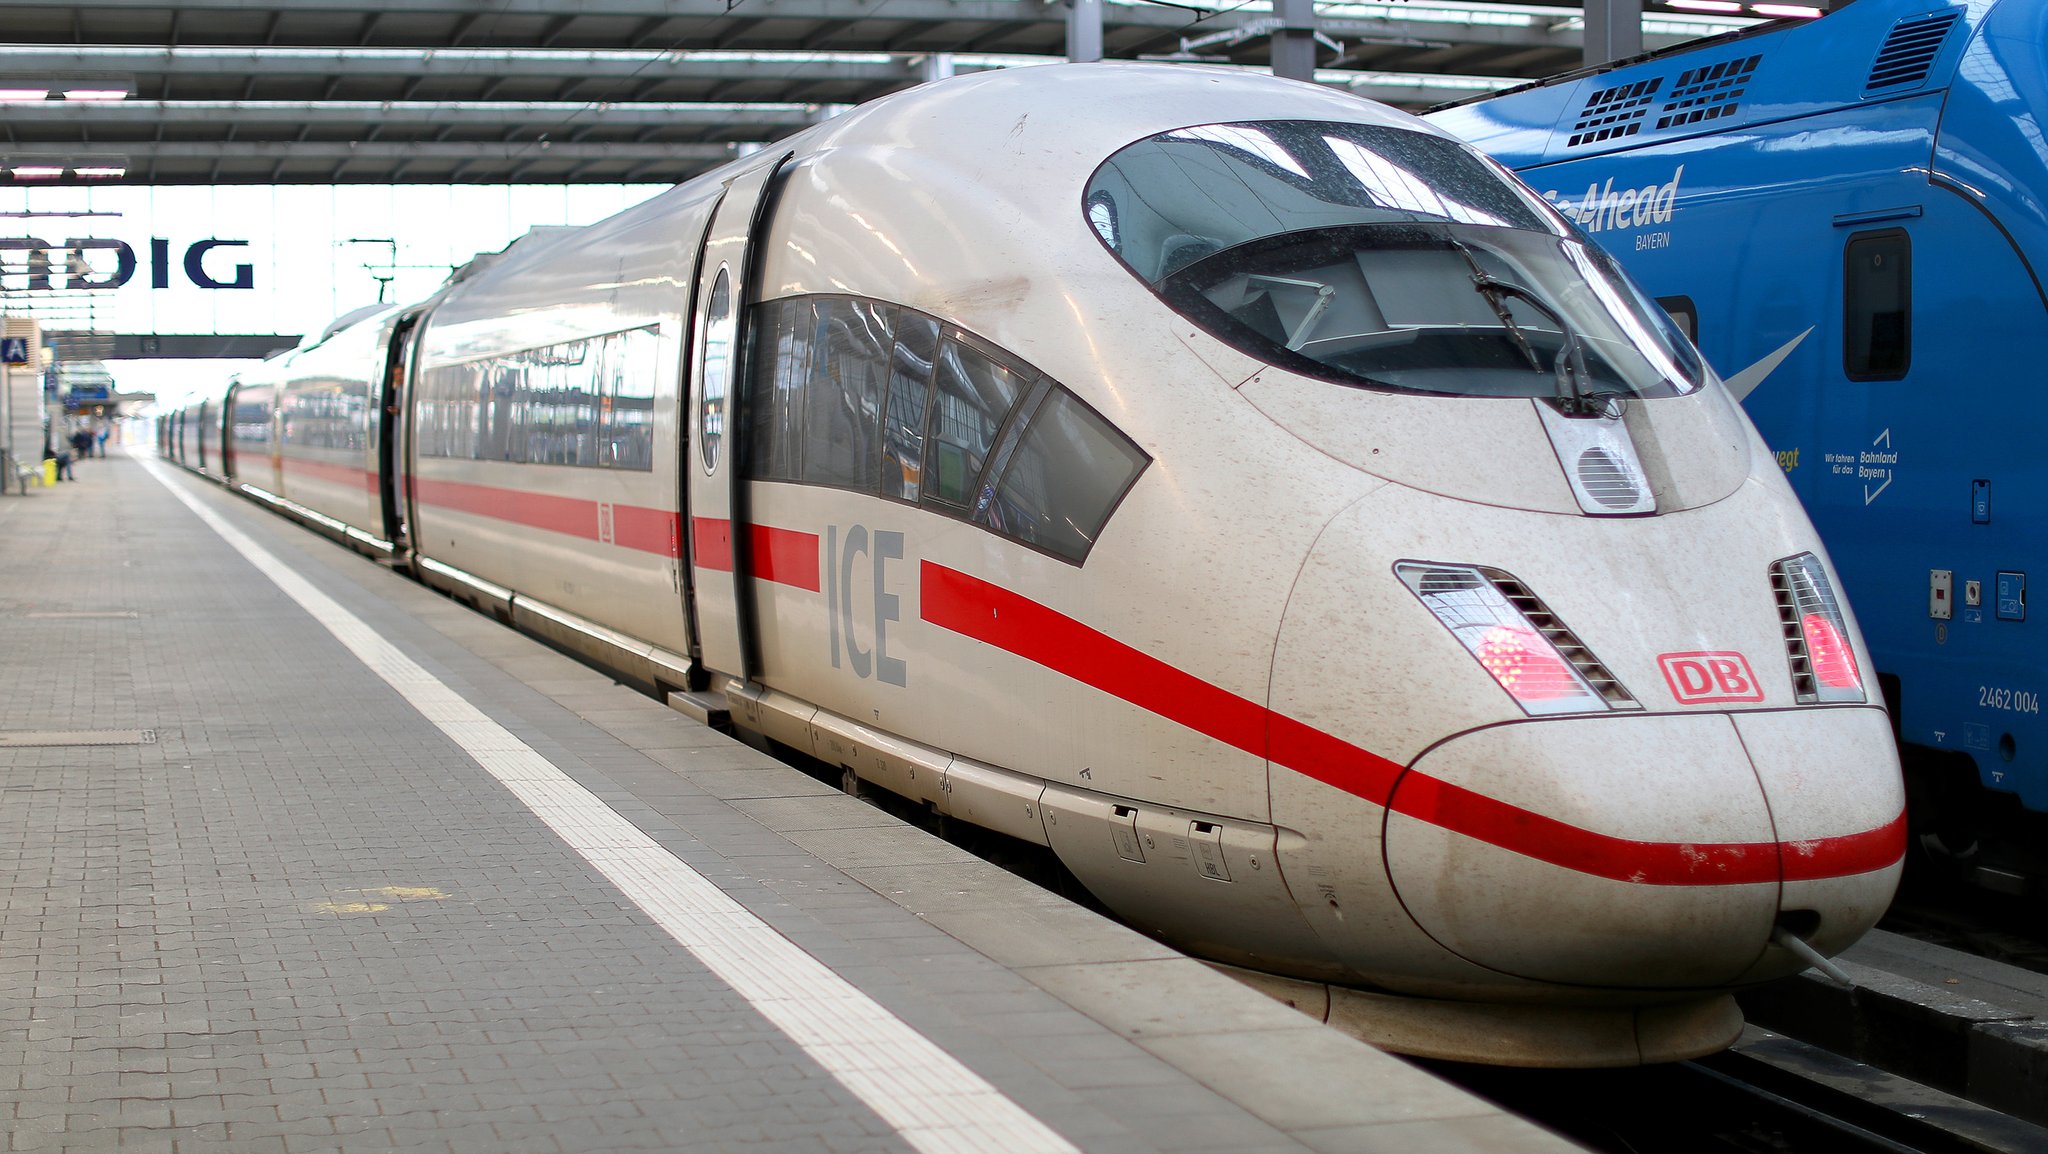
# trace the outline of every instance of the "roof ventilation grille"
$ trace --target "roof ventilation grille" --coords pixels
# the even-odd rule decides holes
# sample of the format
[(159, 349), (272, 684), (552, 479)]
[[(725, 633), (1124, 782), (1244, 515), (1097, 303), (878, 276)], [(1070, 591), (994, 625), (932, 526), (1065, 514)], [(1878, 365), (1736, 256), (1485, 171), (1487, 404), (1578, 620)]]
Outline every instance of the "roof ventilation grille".
[(1732, 115), (1739, 108), (1739, 98), (1743, 95), (1761, 60), (1760, 54), (1745, 58), (1730, 60), (1690, 70), (1680, 75), (1662, 108), (1656, 127), (1660, 129), (1687, 126)]
[(1635, 135), (1639, 131), (1648, 106), (1662, 85), (1663, 76), (1597, 90), (1589, 97), (1568, 141), (1568, 147)]
[(1884, 89), (1898, 89), (1916, 85), (1925, 81), (1949, 31), (1958, 20), (1960, 12), (1952, 10), (1903, 18), (1891, 30), (1872, 67), (1864, 91), (1869, 93)]

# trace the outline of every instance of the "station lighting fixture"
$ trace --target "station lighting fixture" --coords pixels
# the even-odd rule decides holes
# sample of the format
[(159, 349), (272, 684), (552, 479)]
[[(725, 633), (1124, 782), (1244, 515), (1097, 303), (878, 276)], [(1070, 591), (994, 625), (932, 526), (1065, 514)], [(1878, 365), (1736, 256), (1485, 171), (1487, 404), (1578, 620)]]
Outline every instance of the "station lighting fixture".
[(119, 179), (128, 173), (128, 159), (121, 156), (38, 157), (0, 158), (0, 170), (15, 182), (39, 182), (60, 180), (67, 176), (85, 180)]
[(135, 91), (135, 82), (131, 76), (92, 73), (39, 76), (12, 76), (0, 81), (0, 102), (36, 102), (54, 99), (105, 102), (130, 99)]
[(1825, 14), (1827, 9), (1817, 6), (1783, 3), (1743, 3), (1738, 0), (1663, 0), (1664, 7), (1680, 11), (1726, 15), (1748, 15), (1777, 19), (1815, 19)]

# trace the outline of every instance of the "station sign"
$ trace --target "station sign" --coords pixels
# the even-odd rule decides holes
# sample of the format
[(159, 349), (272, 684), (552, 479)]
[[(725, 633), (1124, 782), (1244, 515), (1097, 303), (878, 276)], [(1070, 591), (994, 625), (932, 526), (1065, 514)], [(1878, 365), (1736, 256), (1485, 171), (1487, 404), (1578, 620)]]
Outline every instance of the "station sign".
[(98, 332), (161, 335), (291, 334), (318, 331), (337, 316), (368, 304), (426, 299), (460, 266), (481, 253), (495, 253), (534, 227), (589, 224), (638, 203), (666, 187), (646, 185), (528, 186), (209, 186), (0, 187), (0, 288), (19, 311), (45, 318), (45, 329), (75, 329), (81, 318)]

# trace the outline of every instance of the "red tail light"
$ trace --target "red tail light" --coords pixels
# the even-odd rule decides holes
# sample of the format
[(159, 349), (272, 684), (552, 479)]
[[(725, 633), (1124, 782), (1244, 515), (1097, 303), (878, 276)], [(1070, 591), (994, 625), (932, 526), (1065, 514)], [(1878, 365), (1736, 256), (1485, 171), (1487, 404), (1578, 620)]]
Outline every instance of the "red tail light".
[[(1403, 561), (1394, 566), (1399, 577), (1497, 683), (1528, 714), (1542, 716), (1636, 707), (1635, 703), (1563, 625), (1522, 584), (1504, 573), (1475, 566)], [(1588, 670), (1595, 671), (1609, 691), (1604, 695), (1588, 679)], [(1508, 589), (1516, 591), (1519, 601), (1509, 596)]]
[(1809, 613), (1802, 618), (1801, 626), (1814, 676), (1824, 687), (1862, 690), (1861, 677), (1851, 648), (1839, 629), (1828, 618), (1817, 613)]
[(1532, 628), (1497, 624), (1486, 631), (1476, 646), (1475, 656), (1501, 686), (1520, 702), (1544, 702), (1583, 695), (1585, 691), (1575, 673), (1550, 644)]
[(1861, 703), (1867, 699), (1848, 623), (1822, 562), (1814, 553), (1803, 553), (1772, 563), (1771, 574), (1796, 700), (1802, 703)]

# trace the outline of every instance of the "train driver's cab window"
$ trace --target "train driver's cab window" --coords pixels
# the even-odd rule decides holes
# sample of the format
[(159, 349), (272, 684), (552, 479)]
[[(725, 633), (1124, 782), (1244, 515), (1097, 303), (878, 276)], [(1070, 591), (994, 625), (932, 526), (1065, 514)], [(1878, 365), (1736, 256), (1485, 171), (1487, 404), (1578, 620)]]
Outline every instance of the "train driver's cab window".
[(1676, 397), (1698, 388), (1705, 375), (1693, 349), (1620, 268), (1552, 208), (1473, 149), (1449, 138), (1397, 126), (1347, 122), (1263, 121), (1186, 127), (1133, 143), (1110, 156), (1092, 176), (1080, 207), (1087, 225), (1110, 253), (1177, 312), (1226, 343), (1269, 364), (1343, 386), (1441, 396), (1550, 398), (1577, 412), (1590, 397)]
[(1911, 249), (1909, 235), (1901, 228), (1852, 235), (1845, 246), (1844, 339), (1844, 367), (1847, 378), (1858, 381), (1893, 380), (1903, 378), (1909, 369), (1911, 349)]
[(1011, 355), (929, 316), (882, 302), (818, 294), (766, 302), (756, 308), (754, 352), (746, 396), (752, 435), (745, 468), (748, 479), (815, 485), (867, 493), (967, 521), (1078, 565), (1150, 458), (1079, 398)]

